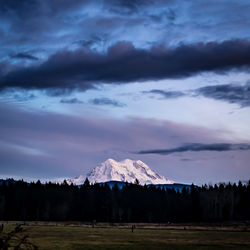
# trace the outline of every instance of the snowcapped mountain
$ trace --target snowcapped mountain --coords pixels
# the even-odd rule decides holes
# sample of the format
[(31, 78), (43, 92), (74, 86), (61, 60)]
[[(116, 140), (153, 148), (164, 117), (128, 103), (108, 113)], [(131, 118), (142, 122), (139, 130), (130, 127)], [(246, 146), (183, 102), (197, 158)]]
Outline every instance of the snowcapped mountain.
[(83, 184), (86, 177), (89, 179), (90, 183), (98, 183), (112, 181), (119, 181), (133, 183), (135, 182), (135, 179), (137, 179), (141, 185), (148, 184), (173, 184), (174, 182), (158, 174), (143, 162), (139, 160), (135, 161), (128, 159), (126, 159), (120, 162), (116, 161), (112, 159), (109, 159), (97, 166), (86, 176), (81, 175), (76, 178), (68, 180), (68, 183), (72, 183), (78, 185)]

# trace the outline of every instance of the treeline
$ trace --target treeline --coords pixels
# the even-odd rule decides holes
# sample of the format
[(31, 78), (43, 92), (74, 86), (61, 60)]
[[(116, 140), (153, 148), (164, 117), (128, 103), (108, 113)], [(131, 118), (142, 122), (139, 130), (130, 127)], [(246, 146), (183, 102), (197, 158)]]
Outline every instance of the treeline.
[(192, 185), (190, 190), (184, 189), (180, 192), (173, 189), (162, 189), (151, 186), (142, 186), (134, 184), (125, 184), (121, 190), (116, 185), (111, 189), (107, 184), (101, 185), (98, 184), (90, 185), (87, 179), (81, 187), (70, 185), (65, 182), (61, 184), (57, 184), (49, 183), (43, 184), (39, 181), (35, 183), (29, 183), (22, 181), (15, 181), (7, 180), (0, 183), (0, 220), (38, 221), (74, 221), (91, 222), (95, 220), (98, 222), (159, 222), (163, 223), (172, 222), (204, 222), (241, 221), (250, 219), (250, 180), (246, 186), (240, 182), (237, 184), (222, 184), (218, 185), (197, 187)]

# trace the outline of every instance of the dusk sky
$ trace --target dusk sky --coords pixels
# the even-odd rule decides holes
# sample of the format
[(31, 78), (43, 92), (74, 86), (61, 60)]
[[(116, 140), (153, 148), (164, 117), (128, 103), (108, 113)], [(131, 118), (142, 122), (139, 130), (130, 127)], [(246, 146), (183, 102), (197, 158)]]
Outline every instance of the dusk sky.
[(51, 180), (74, 177), (88, 172), (94, 167), (109, 158), (117, 160), (130, 159), (143, 161), (160, 174), (177, 182), (198, 184), (246, 180), (250, 180), (250, 1), (242, 0), (191, 0), (104, 0), (100, 1), (60, 0), (0, 0), (0, 178), (12, 177), (16, 179), (35, 180)]

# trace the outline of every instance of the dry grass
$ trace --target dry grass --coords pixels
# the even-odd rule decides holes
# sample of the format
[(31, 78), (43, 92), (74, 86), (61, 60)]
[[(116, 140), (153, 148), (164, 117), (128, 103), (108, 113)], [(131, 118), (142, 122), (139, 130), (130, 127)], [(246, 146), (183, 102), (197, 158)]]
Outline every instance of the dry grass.
[[(29, 240), (39, 247), (39, 249), (128, 249), (177, 249), (190, 249), (194, 250), (199, 249), (250, 249), (250, 231), (243, 227), (234, 225), (228, 226), (222, 226), (216, 225), (212, 226), (190, 225), (174, 225), (140, 224), (136, 224), (136, 228), (132, 234), (131, 229), (131, 224), (117, 224), (112, 226), (107, 224), (98, 224), (99, 227), (92, 228), (92, 226), (87, 224), (71, 223), (30, 223), (24, 227), (29, 236)], [(14, 227), (14, 223), (9, 223), (4, 230), (10, 230)]]

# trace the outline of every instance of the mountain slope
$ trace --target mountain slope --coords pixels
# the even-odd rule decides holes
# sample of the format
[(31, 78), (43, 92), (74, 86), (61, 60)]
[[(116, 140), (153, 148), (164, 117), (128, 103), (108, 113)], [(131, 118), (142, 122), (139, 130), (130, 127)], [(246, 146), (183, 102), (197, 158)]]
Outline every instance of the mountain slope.
[(82, 176), (69, 180), (67, 182), (79, 185), (83, 183), (86, 177), (89, 179), (90, 183), (98, 183), (112, 181), (119, 181), (133, 183), (135, 182), (135, 179), (137, 179), (141, 185), (148, 184), (171, 184), (174, 182), (158, 174), (143, 162), (139, 160), (135, 161), (128, 159), (119, 162), (112, 159), (109, 159), (104, 162), (96, 167), (86, 176)]

